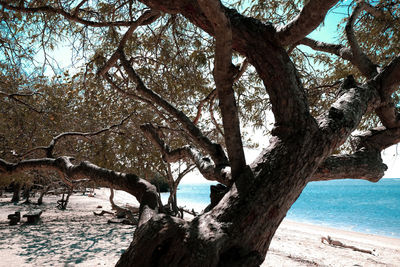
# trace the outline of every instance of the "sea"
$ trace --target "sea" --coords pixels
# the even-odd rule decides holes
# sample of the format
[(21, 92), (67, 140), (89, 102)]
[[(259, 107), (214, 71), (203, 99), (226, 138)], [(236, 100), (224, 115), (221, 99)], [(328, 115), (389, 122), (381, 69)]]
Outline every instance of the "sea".
[[(365, 233), (381, 235), (397, 238), (400, 238), (400, 178), (387, 178), (375, 183), (362, 180), (355, 180), (349, 179), (328, 181), (310, 182), (303, 191), (301, 195), (288, 212), (286, 218), (294, 221), (308, 223), (341, 229)], [(209, 203), (210, 186), (211, 182), (207, 184), (182, 184), (178, 187), (177, 196), (179, 206), (185, 206), (196, 211), (200, 211), (206, 207)], [(163, 203), (167, 198), (169, 193), (162, 193)]]

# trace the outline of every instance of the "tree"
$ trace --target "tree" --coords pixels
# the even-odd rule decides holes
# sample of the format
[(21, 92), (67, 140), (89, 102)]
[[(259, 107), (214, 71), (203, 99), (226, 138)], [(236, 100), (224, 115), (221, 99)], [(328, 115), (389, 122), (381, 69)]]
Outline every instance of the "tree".
[[(128, 158), (141, 153), (125, 154), (116, 136), (108, 135), (103, 140), (115, 149), (115, 162), (95, 160), (108, 168), (103, 168), (88, 161), (74, 161), (70, 157), (52, 153), (58, 137), (42, 149), (48, 156), (10, 161), (0, 160), (0, 171), (3, 176), (37, 169), (60, 172), (70, 179), (90, 178), (99, 185), (124, 190), (134, 195), (140, 203), (139, 223), (132, 242), (119, 261), (117, 266), (256, 266), (262, 263), (276, 229), (308, 182), (313, 181), (352, 178), (378, 182), (387, 168), (379, 156), (382, 150), (400, 141), (400, 117), (398, 113), (398, 97), (400, 80), (399, 27), (399, 4), (395, 1), (359, 1), (349, 4), (350, 13), (344, 22), (344, 36), (338, 44), (323, 43), (306, 37), (323, 22), (326, 15), (339, 1), (238, 1), (224, 5), (219, 1), (194, 0), (84, 1), (1, 1), (3, 20), (17, 28), (27, 21), (41, 29), (51, 45), (55, 38), (55, 32), (77, 42), (85, 68), (69, 83), (65, 83), (67, 93), (74, 90), (87, 101), (81, 106), (90, 110), (89, 114), (103, 121), (102, 113), (115, 116), (112, 111), (125, 113), (135, 109), (136, 113), (129, 126), (136, 131), (125, 131), (124, 136), (133, 135), (132, 144), (140, 144), (139, 130), (160, 152), (165, 163), (183, 162), (194, 163), (205, 179), (216, 181), (226, 186), (226, 192), (217, 205), (189, 222), (163, 213), (158, 201), (155, 187), (142, 178), (146, 168), (154, 169), (164, 163), (152, 164), (148, 162), (133, 175), (131, 166), (140, 161)], [(274, 127), (268, 136), (270, 143), (253, 163), (246, 165), (240, 123), (259, 127), (266, 118), (263, 111), (269, 105), (274, 116)], [(325, 67), (313, 72), (307, 61), (311, 58)], [(305, 45), (319, 52), (306, 55), (299, 44)], [(88, 101), (95, 94), (102, 94), (107, 101)], [(29, 25), (28, 38), (39, 32)], [(207, 102), (210, 108), (207, 112), (202, 110)], [(215, 111), (214, 101), (218, 102), (219, 110)], [(91, 158), (90, 149), (85, 157)], [(11, 98), (11, 91), (4, 96)], [(158, 157), (146, 157), (152, 161)], [(123, 166), (128, 161), (129, 168)]]

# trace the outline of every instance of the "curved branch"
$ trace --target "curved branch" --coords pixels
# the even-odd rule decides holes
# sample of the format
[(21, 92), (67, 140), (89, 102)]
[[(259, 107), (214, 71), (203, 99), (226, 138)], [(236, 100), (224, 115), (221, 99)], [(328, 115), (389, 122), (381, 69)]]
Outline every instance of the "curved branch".
[(234, 74), (234, 69), (232, 63), (232, 33), (230, 21), (225, 12), (219, 0), (199, 0), (199, 4), (209, 20), (211, 21), (214, 29), (216, 43), (215, 48), (214, 78), (216, 85), (223, 122), (224, 132), (230, 134), (224, 134), (225, 142), (232, 171), (233, 177), (236, 177), (244, 168), (246, 164), (241, 135), (239, 118), (233, 88)]
[(400, 115), (393, 101), (391, 96), (395, 89), (400, 83), (400, 53), (396, 58), (389, 63), (377, 76), (375, 80), (379, 86), (382, 101), (382, 105), (375, 110), (380, 119), (383, 125), (388, 128), (395, 128), (400, 126)]
[(209, 101), (214, 97), (215, 97), (217, 92), (216, 89), (213, 89), (204, 99), (200, 100), (199, 105), (197, 107), (197, 113), (195, 119), (193, 121), (194, 124), (197, 124), (200, 118), (202, 113), (202, 109), (205, 103)]
[(134, 70), (122, 51), (120, 51), (120, 57), (121, 63), (128, 75), (130, 79), (134, 81), (137, 84), (136, 89), (138, 93), (144, 96), (156, 104), (164, 109), (175, 118), (178, 120), (189, 135), (197, 145), (209, 153), (212, 158), (217, 165), (227, 165), (228, 163), (224, 152), (221, 146), (212, 142), (205, 136), (202, 133), (198, 127), (181, 111), (177, 110), (174, 106), (157, 94), (151, 90), (147, 88), (141, 79)]
[(67, 19), (87, 26), (96, 27), (124, 26), (131, 26), (134, 21), (117, 21), (103, 22), (87, 20), (82, 18), (78, 16), (75, 9), (73, 13), (68, 12), (61, 8), (57, 8), (47, 5), (35, 7), (24, 7), (23, 5), (15, 6), (10, 4), (5, 1), (0, 1), (0, 5), (1, 5), (6, 9), (12, 10), (17, 12), (21, 12), (30, 14), (39, 13), (55, 14), (60, 15)]
[(354, 32), (354, 27), (355, 21), (363, 9), (363, 5), (357, 4), (350, 17), (349, 18), (345, 28), (346, 37), (350, 46), (353, 56), (353, 60), (355, 64), (362, 74), (369, 79), (373, 78), (377, 73), (377, 65), (373, 63), (370, 59), (362, 50), (358, 42)]
[(75, 165), (71, 163), (71, 158), (67, 157), (60, 157), (56, 159), (48, 158), (24, 160), (17, 163), (10, 163), (1, 159), (0, 160), (0, 174), (5, 174), (9, 175), (32, 170), (39, 170), (56, 171), (67, 176), (72, 179), (76, 180), (84, 178), (88, 178), (95, 182), (97, 185), (122, 190), (134, 195), (140, 203), (140, 216), (139, 225), (141, 225), (149, 220), (153, 216), (158, 213), (158, 205), (156, 188), (148, 182), (133, 174), (112, 171), (108, 169), (102, 168), (87, 161), (84, 161), (79, 164)]
[(60, 139), (70, 136), (83, 136), (81, 137), (93, 136), (97, 135), (123, 125), (125, 121), (126, 121), (135, 113), (131, 113), (131, 114), (121, 120), (119, 123), (115, 124), (94, 132), (65, 132), (58, 135), (54, 137), (48, 146), (42, 146), (34, 148), (25, 153), (23, 156), (25, 156), (37, 150), (45, 150), (46, 152), (46, 157), (50, 158), (54, 158), (53, 153), (55, 146)]
[(367, 12), (371, 14), (376, 18), (383, 17), (385, 16), (385, 12), (375, 7), (364, 1), (359, 1), (359, 5)]
[(359, 124), (363, 115), (369, 110), (375, 109), (380, 103), (380, 99), (378, 91), (373, 81), (371, 81), (361, 86), (357, 85), (353, 77), (354, 76), (348, 76), (342, 84), (339, 90), (341, 94), (339, 98), (333, 104), (326, 114), (319, 117), (319, 125), (323, 138), (327, 138), (331, 144), (331, 148), (335, 148), (342, 144), (355, 129)]
[(226, 185), (230, 185), (231, 181), (231, 177), (227, 173), (229, 167), (222, 168), (218, 168), (210, 158), (204, 156), (197, 150), (191, 146), (186, 146), (173, 150), (162, 140), (157, 130), (153, 125), (149, 124), (145, 124), (140, 126), (146, 137), (161, 151), (164, 162), (172, 163), (181, 160), (194, 162), (196, 166), (205, 179), (212, 181), (217, 181), (221, 183)]
[(395, 128), (400, 127), (400, 115), (395, 105), (391, 99), (389, 102), (379, 107), (375, 110), (376, 114), (379, 116), (380, 120), (385, 127), (390, 128)]
[(315, 0), (310, 0), (303, 8), (299, 14), (291, 21), (287, 24), (283, 26), (278, 28), (277, 33), (277, 37), (280, 43), (284, 46), (290, 45), (295, 43), (302, 39), (310, 33), (320, 25), (323, 21), (327, 13), (339, 0), (327, 0), (323, 1)]
[(400, 142), (400, 125), (396, 128), (377, 127), (358, 135), (354, 136), (357, 149), (365, 148), (369, 150), (374, 150), (381, 151), (391, 146)]

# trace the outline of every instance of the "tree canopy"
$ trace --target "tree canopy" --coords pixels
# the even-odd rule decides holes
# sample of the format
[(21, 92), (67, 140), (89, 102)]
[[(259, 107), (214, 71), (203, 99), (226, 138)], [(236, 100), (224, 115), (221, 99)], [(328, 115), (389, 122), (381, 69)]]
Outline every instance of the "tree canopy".
[[(373, 1), (292, 1), (144, 0), (137, 1), (101, 0), (58, 0), (24, 1), (0, 0), (0, 111), (0, 175), (2, 182), (12, 175), (27, 175), (33, 170), (56, 172), (65, 180), (88, 178), (100, 185), (124, 190), (134, 195), (141, 203), (139, 226), (131, 246), (118, 263), (122, 266), (134, 262), (143, 266), (205, 265), (214, 266), (253, 266), (262, 262), (276, 228), (308, 182), (313, 181), (350, 178), (378, 181), (387, 169), (380, 156), (382, 150), (400, 141), (399, 89), (400, 79), (400, 2), (387, 0)], [(194, 165), (204, 178), (224, 184), (221, 196), (214, 199), (208, 211), (189, 223), (163, 213), (154, 188), (146, 181), (156, 176), (166, 177), (176, 186)], [(332, 44), (308, 37), (321, 25), (329, 12), (340, 12), (343, 19), (338, 26), (339, 36)], [(258, 145), (246, 131), (254, 128), (263, 132), (263, 138), (270, 143), (252, 164), (246, 163), (244, 147)], [(150, 240), (145, 236), (158, 231), (158, 236)]]

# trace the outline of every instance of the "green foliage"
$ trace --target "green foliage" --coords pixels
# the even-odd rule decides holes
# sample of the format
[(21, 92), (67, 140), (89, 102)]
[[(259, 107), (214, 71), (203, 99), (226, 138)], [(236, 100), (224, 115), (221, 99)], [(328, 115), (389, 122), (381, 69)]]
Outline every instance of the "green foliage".
[(150, 179), (151, 184), (155, 185), (158, 191), (161, 192), (169, 192), (170, 190), (169, 184), (167, 180), (164, 176), (156, 175), (154, 177)]
[[(139, 126), (148, 122), (167, 130), (163, 132), (165, 140), (173, 149), (189, 143), (178, 123), (163, 110), (137, 97), (128, 97), (97, 75), (97, 71), (116, 50), (127, 27), (92, 27), (73, 21), (69, 21), (60, 15), (51, 13), (23, 13), (1, 9), (0, 15), (0, 91), (8, 94), (30, 92), (31, 96), (0, 97), (0, 158), (15, 161), (25, 158), (45, 156), (42, 149), (26, 154), (35, 147), (48, 145), (54, 136), (66, 131), (93, 132), (117, 123), (131, 114), (130, 119), (121, 126), (90, 138), (66, 138), (57, 143), (54, 155), (71, 155), (78, 160), (89, 160), (101, 166), (124, 171), (134, 172), (143, 177), (153, 177), (155, 172), (166, 176), (159, 151), (143, 136)], [(198, 105), (215, 87), (212, 75), (214, 40), (182, 16), (165, 14), (149, 26), (139, 27), (128, 41), (124, 49), (135, 69), (146, 85), (185, 113), (192, 121), (196, 117)], [(361, 82), (359, 72), (347, 62), (329, 54), (309, 51), (299, 46), (290, 55), (298, 70), (309, 100), (311, 112), (316, 116), (325, 112), (336, 99), (339, 81), (351, 73)], [(394, 1), (371, 1), (388, 12), (387, 16), (379, 18), (364, 13), (357, 22), (355, 31), (364, 51), (381, 66), (387, 64), (399, 51), (400, 37), (399, 8)], [(234, 85), (242, 124), (245, 130), (255, 128), (267, 131), (273, 121), (269, 119), (270, 103), (263, 84), (251, 65)], [(26, 6), (50, 5), (58, 8), (61, 3), (64, 9), (88, 21), (134, 21), (142, 13), (144, 6), (136, 1), (102, 0), (88, 1), (76, 12), (76, 1), (43, 0), (39, 1), (24, 1)], [(287, 1), (237, 0), (224, 2), (245, 15), (257, 18), (264, 22), (269, 21), (279, 25), (292, 19), (297, 15), (305, 1), (295, 0)], [(223, 144), (223, 137), (219, 130), (221, 123), (217, 100), (205, 104), (198, 126), (212, 140)], [(119, 87), (127, 94), (134, 93), (135, 84), (127, 80), (120, 67), (116, 65), (109, 73)], [(377, 124), (377, 118), (372, 114), (368, 114), (359, 129), (367, 129)], [(232, 61), (238, 65), (245, 60), (241, 55), (235, 54)], [(51, 58), (62, 51), (62, 47), (69, 51), (65, 57)], [(249, 135), (245, 137), (246, 145), (255, 146)], [(350, 5), (349, 10), (354, 6), (353, 2), (341, 1), (340, 6)], [(17, 5), (20, 1), (8, 1)], [(347, 44), (343, 38), (337, 41)], [(400, 95), (394, 95), (397, 102)]]

